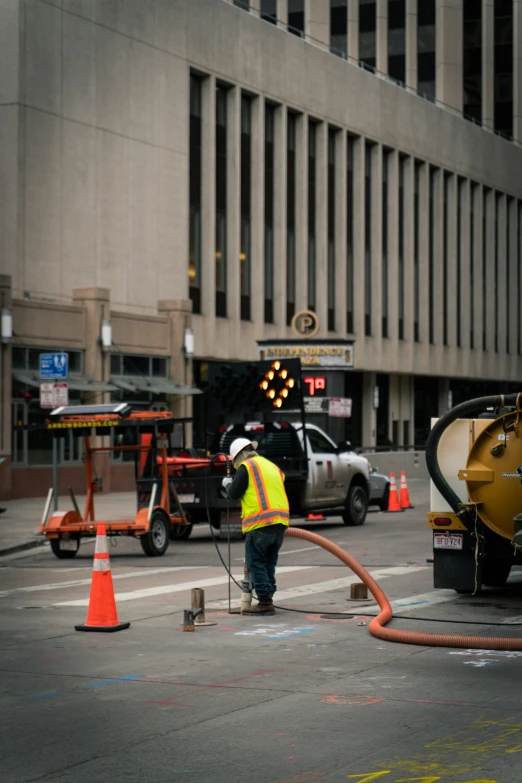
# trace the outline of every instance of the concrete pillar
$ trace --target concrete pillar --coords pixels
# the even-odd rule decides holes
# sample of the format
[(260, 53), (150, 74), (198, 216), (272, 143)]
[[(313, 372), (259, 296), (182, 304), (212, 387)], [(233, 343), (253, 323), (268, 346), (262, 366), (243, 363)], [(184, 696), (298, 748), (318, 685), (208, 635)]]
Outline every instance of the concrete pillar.
[(202, 214), (201, 231), (201, 274), (202, 296), (202, 312), (205, 316), (203, 322), (207, 326), (209, 340), (207, 344), (212, 345), (213, 341), (215, 313), (216, 266), (215, 253), (215, 236), (216, 230), (215, 211), (216, 143), (216, 80), (212, 75), (202, 82), (202, 199), (201, 210)]
[(277, 0), (276, 10), (277, 22), (277, 26), (286, 29), (288, 24), (288, 0)]
[[(12, 347), (10, 343), (0, 342), (0, 457), (6, 461), (0, 466), (0, 498), (10, 498), (11, 486), (11, 433), (12, 423), (11, 418), (12, 354)], [(0, 279), (0, 309), (5, 308), (12, 309), (12, 282), (10, 276), (1, 274)]]
[(380, 342), (382, 333), (382, 212), (382, 190), (383, 168), (383, 152), (382, 145), (375, 144), (372, 149), (372, 199), (371, 203), (372, 221), (372, 246), (371, 265), (372, 287), (372, 327), (371, 332), (373, 339)]
[(449, 399), (450, 383), (450, 379), (446, 377), (442, 377), (438, 379), (438, 415), (439, 417), (443, 415), (449, 410)]
[(417, 7), (417, 0), (406, 0), (406, 86), (416, 91), (418, 84), (417, 52), (418, 32)]
[(363, 402), (362, 441), (364, 447), (372, 447), (376, 445), (377, 440), (376, 436), (377, 428), (377, 411), (374, 406), (374, 391), (377, 381), (375, 372), (363, 372)]
[(388, 4), (387, 0), (377, 0), (376, 11), (376, 67), (378, 72), (384, 74), (388, 74)]
[(348, 0), (348, 53), (348, 59), (358, 64), (359, 62), (359, 0)]
[(512, 356), (517, 354), (518, 346), (517, 334), (519, 313), (521, 304), (518, 300), (518, 262), (519, 256), (517, 251), (518, 233), (517, 219), (519, 207), (516, 199), (509, 199), (509, 258), (507, 259), (509, 264), (509, 284), (508, 289), (509, 305), (509, 321), (508, 325), (509, 333), (509, 352)]
[(336, 332), (341, 336), (346, 336), (347, 288), (347, 134), (342, 130), (336, 134), (335, 151), (335, 282), (336, 286), (335, 297)]
[(436, 99), (461, 113), (463, 108), (463, 9), (462, 0), (437, 0), (436, 13)]
[[(110, 290), (105, 288), (94, 287), (90, 288), (73, 289), (72, 293), (73, 303), (85, 308), (85, 336), (84, 369), (85, 375), (95, 380), (108, 382), (110, 377), (110, 351), (103, 352), (99, 342), (101, 335), (101, 324), (104, 319), (110, 320)], [(86, 396), (85, 404), (101, 404), (109, 401), (107, 394), (102, 392), (94, 392)]]
[(399, 265), (398, 261), (399, 241), (398, 243), (399, 221), (398, 199), (399, 165), (399, 153), (394, 150), (389, 153), (388, 174), (388, 298), (389, 304), (388, 337), (396, 343), (398, 340), (398, 326), (399, 312), (398, 303), (399, 299), (398, 276)]
[[(414, 338), (414, 265), (413, 261), (414, 249), (414, 181), (415, 173), (414, 158), (408, 157), (404, 162), (404, 223), (403, 227), (404, 235), (404, 320), (404, 336), (409, 354)], [(407, 356), (402, 357), (402, 366), (408, 366), (406, 362)]]
[(364, 139), (358, 138), (352, 140), (353, 146), (353, 229), (354, 233), (353, 238), (354, 312), (354, 331), (359, 343), (363, 343), (365, 332), (364, 261), (364, 194), (365, 146)]
[(475, 197), (474, 228), (475, 241), (474, 264), (473, 305), (474, 335), (474, 349), (482, 352), (484, 327), (483, 314), (483, 299), (485, 295), (483, 288), (484, 248), (483, 237), (483, 216), (485, 208), (485, 200), (482, 186), (477, 186)]
[(460, 310), (460, 326), (461, 348), (467, 353), (470, 349), (471, 298), (470, 281), (471, 260), (470, 255), (471, 249), (470, 234), (471, 188), (469, 179), (461, 182), (460, 191), (460, 236), (457, 236), (457, 242), (460, 242), (461, 266), (461, 296), (457, 306)]
[(494, 129), (494, 0), (482, 0), (482, 119), (483, 128)]
[(434, 323), (434, 342), (435, 346), (442, 346), (443, 342), (443, 298), (445, 294), (443, 283), (443, 200), (444, 174), (443, 170), (439, 169), (435, 172), (434, 191), (434, 225), (433, 246), (434, 266), (433, 285), (434, 289), (433, 293), (434, 313), (433, 317)]
[[(159, 300), (158, 305), (158, 312), (168, 318), (168, 326), (170, 347), (169, 378), (185, 385), (192, 385), (193, 376), (192, 359), (185, 356), (183, 352), (185, 329), (192, 326), (192, 302), (188, 300)], [(170, 407), (175, 417), (192, 417), (192, 397), (185, 397), (181, 399), (171, 398)], [(187, 447), (192, 446), (192, 424), (186, 426), (185, 434)], [(201, 336), (195, 333), (195, 354), (198, 354), (201, 343)]]
[(260, 97), (252, 99), (251, 106), (251, 230), (250, 253), (251, 294), (250, 296), (251, 320), (262, 328), (264, 321), (264, 272), (265, 268), (264, 235), (264, 174), (265, 110), (264, 100)]
[(448, 318), (447, 329), (448, 345), (452, 347), (456, 347), (456, 313), (458, 305), (457, 298), (457, 246), (456, 223), (457, 199), (457, 176), (452, 174), (447, 183), (447, 207), (448, 211), (447, 220), (447, 245), (446, 249), (447, 257), (447, 288), (446, 292), (447, 302), (447, 314)]
[(295, 222), (296, 288), (295, 313), (307, 308), (308, 250), (308, 115), (302, 114), (297, 117), (296, 124), (296, 199)]
[(316, 126), (316, 182), (315, 205), (316, 230), (315, 234), (316, 294), (316, 311), (320, 324), (320, 334), (326, 335), (328, 331), (327, 305), (328, 287), (328, 233), (327, 229), (328, 207), (328, 125), (325, 121)]
[(515, 140), (522, 144), (522, 0), (514, 0), (514, 15), (513, 26), (514, 30), (513, 47), (513, 74), (514, 124), (513, 135)]
[[(419, 179), (419, 246), (418, 250), (419, 256), (419, 341), (425, 347), (429, 342), (429, 246), (429, 164), (423, 163), (420, 168)], [(424, 347), (420, 350), (426, 351)]]
[(310, 41), (316, 45), (320, 45), (329, 51), (330, 47), (330, 5), (329, 0), (305, 0), (305, 36), (314, 40)]
[(238, 86), (228, 90), (227, 99), (227, 243), (226, 247), (227, 273), (227, 317), (229, 321), (239, 323), (240, 318), (240, 196), (241, 152), (241, 90)]
[(486, 246), (484, 249), (484, 259), (486, 275), (486, 284), (483, 288), (483, 296), (485, 297), (486, 311), (486, 342), (485, 349), (493, 355), (495, 347), (494, 337), (495, 333), (494, 300), (496, 287), (495, 270), (495, 202), (496, 194), (492, 191), (488, 191), (485, 200), (485, 204), (487, 231)]
[(287, 112), (286, 107), (281, 106), (276, 109), (274, 125), (274, 323), (281, 325), (286, 325), (287, 272)]
[(498, 277), (494, 291), (497, 299), (497, 316), (496, 331), (498, 335), (498, 343), (497, 347), (500, 354), (505, 354), (506, 350), (507, 331), (506, 324), (506, 316), (508, 309), (508, 290), (506, 277), (508, 265), (507, 250), (507, 200), (505, 194), (499, 198), (498, 205), (498, 246), (496, 250), (497, 254)]

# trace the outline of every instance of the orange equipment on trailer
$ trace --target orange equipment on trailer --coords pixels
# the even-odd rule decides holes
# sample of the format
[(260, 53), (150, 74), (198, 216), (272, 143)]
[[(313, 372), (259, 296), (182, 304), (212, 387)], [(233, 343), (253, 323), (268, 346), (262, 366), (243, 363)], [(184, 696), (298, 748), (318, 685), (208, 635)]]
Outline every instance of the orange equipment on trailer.
[[(69, 489), (73, 509), (65, 511), (55, 510), (49, 519), (49, 512), (53, 496), (53, 488), (49, 492), (39, 532), (49, 539), (53, 553), (59, 558), (70, 558), (75, 556), (79, 548), (81, 538), (95, 536), (97, 527), (102, 521), (95, 518), (94, 495), (101, 490), (101, 480), (94, 475), (93, 458), (99, 453), (144, 452), (147, 458), (140, 462), (140, 475), (136, 474), (138, 505), (136, 517), (132, 519), (103, 520), (108, 536), (124, 535), (138, 537), (146, 556), (162, 556), (169, 546), (169, 539), (178, 537), (175, 533), (188, 522), (173, 484), (169, 483), (167, 455), (170, 448), (170, 438), (176, 422), (171, 412), (134, 411), (127, 403), (105, 405), (61, 407), (53, 411), (46, 425), (55, 438), (67, 431), (84, 439), (84, 458), (86, 474), (86, 502), (82, 516), (73, 492)], [(105, 435), (117, 428), (121, 429), (136, 428), (136, 445), (92, 446), (92, 434)], [(150, 435), (146, 443), (140, 442), (140, 435), (144, 432)], [(135, 459), (136, 471), (139, 462)]]

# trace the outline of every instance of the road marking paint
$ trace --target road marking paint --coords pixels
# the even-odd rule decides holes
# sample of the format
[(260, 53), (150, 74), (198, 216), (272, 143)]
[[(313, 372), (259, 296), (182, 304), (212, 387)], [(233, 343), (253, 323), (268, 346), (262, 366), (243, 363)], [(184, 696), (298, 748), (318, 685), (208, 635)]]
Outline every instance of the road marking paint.
[(306, 628), (289, 632), (271, 637), (268, 638), (267, 641), (276, 641), (280, 639), (284, 639), (288, 637), (305, 634), (312, 632), (316, 630), (313, 626), (309, 628)]
[[(286, 555), (294, 554), (303, 552), (308, 551), (319, 551), (316, 546), (307, 547), (290, 550), (281, 550), (278, 556), (280, 557)], [(245, 558), (234, 558), (238, 562), (243, 562)]]
[[(458, 600), (458, 596), (454, 590), (447, 590), (442, 589), (430, 592), (395, 600), (390, 602), (392, 609), (399, 609), (403, 612), (415, 609), (421, 606), (428, 606), (435, 605), (453, 600)], [(351, 612), (361, 609), (363, 614), (373, 613), (380, 610), (380, 607), (376, 604), (370, 606), (367, 604), (356, 605), (350, 608)]]
[(62, 694), (62, 692), (51, 692), (49, 693), (43, 694), (31, 697), (30, 698), (31, 702), (33, 700), (39, 700), (49, 698), (51, 698)]
[[(0, 597), (4, 597), (12, 594), (21, 593), (46, 591), (83, 586), (91, 584), (91, 578), (82, 579), (28, 586), (4, 591), (0, 591)], [(128, 578), (150, 576), (159, 574), (190, 570), (194, 570), (198, 568), (205, 570), (210, 566), (189, 566), (185, 567), (167, 567), (152, 569), (147, 569), (121, 574), (112, 574), (113, 580), (130, 579)]]
[(111, 679), (94, 683), (81, 686), (82, 689), (92, 689), (125, 681), (138, 679), (141, 676), (138, 674), (134, 674), (119, 678)]
[[(352, 575), (352, 576), (339, 578), (278, 591), (275, 596), (276, 603), (280, 603), (281, 601), (345, 588), (356, 582), (360, 581), (359, 577)], [(423, 566), (400, 567), (393, 567), (369, 572), (372, 577), (377, 580), (390, 577), (407, 575), (419, 571), (429, 570)], [(211, 601), (206, 603), (207, 609), (220, 609), (228, 607), (228, 600), (221, 600), (219, 601)], [(285, 567), (277, 570), (278, 574), (285, 571)], [(308, 568), (317, 568), (314, 566), (308, 566)], [(326, 610), (324, 614), (329, 614)], [(378, 611), (380, 607), (376, 607)]]
[[(117, 602), (136, 600), (155, 596), (188, 591), (197, 587), (202, 588), (223, 585), (228, 583), (228, 575), (210, 578), (176, 584), (170, 584), (121, 593), (117, 593), (115, 596)], [(88, 606), (90, 600), (86, 599), (67, 601), (53, 604), (53, 606)], [(278, 573), (283, 573), (310, 569), (313, 566), (289, 566), (278, 569)], [(244, 574), (237, 574), (233, 577), (238, 581), (243, 579)], [(228, 602), (225, 602), (224, 606), (228, 606)]]

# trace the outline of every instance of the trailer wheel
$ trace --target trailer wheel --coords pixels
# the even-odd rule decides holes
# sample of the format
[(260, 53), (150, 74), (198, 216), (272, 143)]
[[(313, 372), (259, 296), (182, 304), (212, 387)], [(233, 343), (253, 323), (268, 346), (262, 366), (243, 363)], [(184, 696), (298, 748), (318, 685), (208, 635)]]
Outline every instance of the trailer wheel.
[(193, 524), (177, 524), (171, 525), (170, 530), (170, 540), (185, 540), (189, 539), (193, 529)]
[(490, 587), (500, 587), (504, 585), (508, 578), (512, 567), (512, 561), (498, 558), (496, 559), (492, 559), (486, 558), (483, 564), (482, 573), (482, 580), (484, 585)]
[(351, 484), (342, 515), (343, 523), (348, 526), (360, 526), (364, 524), (366, 518), (368, 506), (368, 498), (366, 493), (362, 486)]
[(80, 544), (80, 536), (70, 536), (68, 540), (73, 540), (77, 542), (77, 548), (74, 550), (65, 549), (61, 549), (60, 546), (61, 537), (56, 539), (50, 539), (51, 549), (54, 555), (59, 559), (70, 559), (75, 557), (79, 550)]
[(165, 516), (162, 512), (157, 510), (152, 515), (149, 531), (140, 537), (141, 546), (145, 554), (150, 557), (154, 557), (163, 555), (167, 549), (169, 544), (169, 524)]

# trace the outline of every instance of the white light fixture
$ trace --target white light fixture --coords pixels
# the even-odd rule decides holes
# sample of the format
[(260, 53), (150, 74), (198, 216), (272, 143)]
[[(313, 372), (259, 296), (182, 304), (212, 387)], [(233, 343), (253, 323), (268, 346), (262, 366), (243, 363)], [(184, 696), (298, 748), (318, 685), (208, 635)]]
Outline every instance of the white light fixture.
[(451, 410), (453, 407), (453, 394), (452, 390), (449, 390), (448, 393), (447, 404), (448, 410)]
[(108, 351), (112, 346), (112, 329), (110, 320), (104, 319), (101, 326), (101, 345), (103, 351)]
[(375, 385), (373, 392), (373, 401), (374, 409), (378, 409), (380, 400), (379, 397), (379, 387)]
[(3, 307), (1, 313), (1, 336), (2, 342), (7, 343), (11, 341), (13, 335), (12, 322), (12, 313), (10, 309)]
[(183, 347), (186, 358), (191, 358), (194, 354), (194, 333), (192, 328), (186, 327), (184, 334), (184, 343)]

